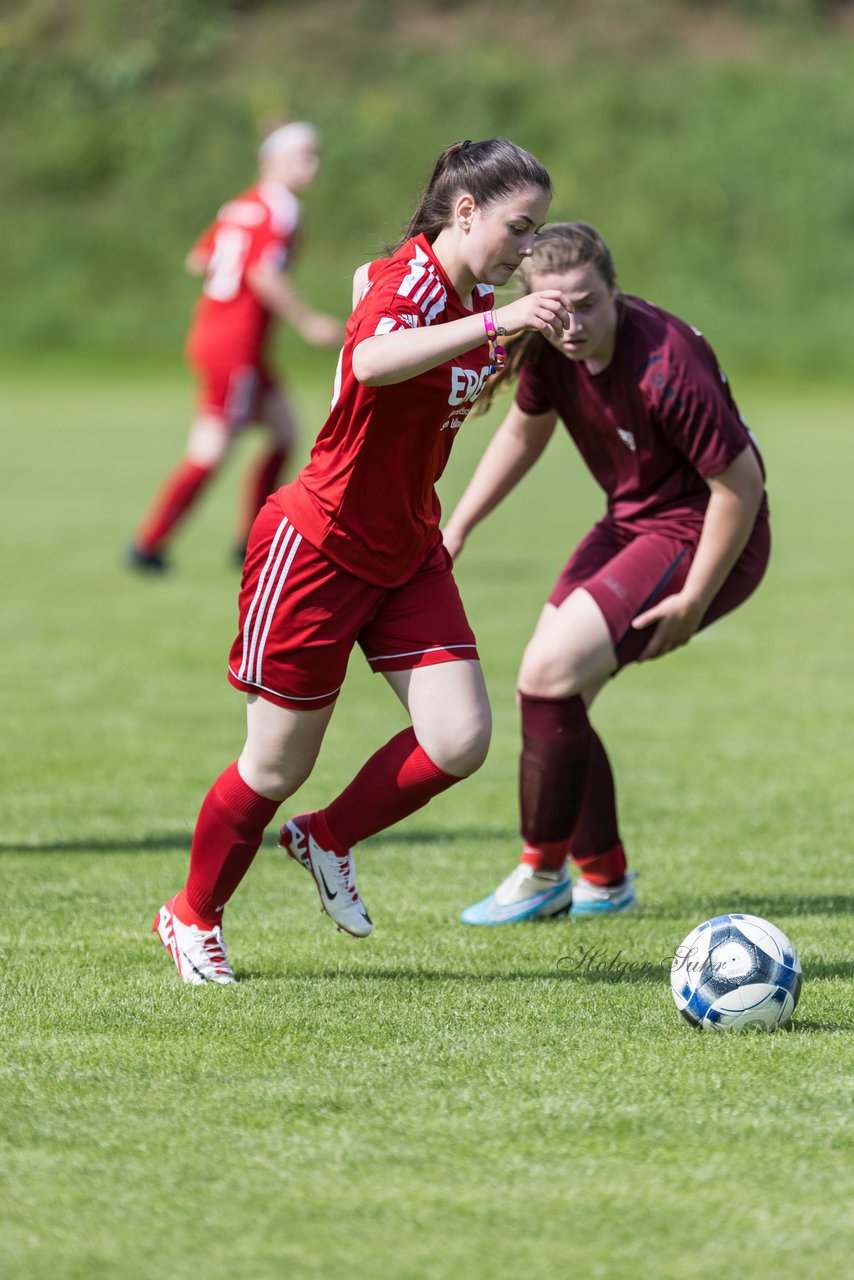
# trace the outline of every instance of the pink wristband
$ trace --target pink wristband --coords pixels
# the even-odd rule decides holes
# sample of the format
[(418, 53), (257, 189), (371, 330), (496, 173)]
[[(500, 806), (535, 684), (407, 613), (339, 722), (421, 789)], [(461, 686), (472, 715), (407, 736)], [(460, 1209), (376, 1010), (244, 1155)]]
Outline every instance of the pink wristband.
[(504, 367), (506, 360), (506, 350), (496, 342), (497, 337), (504, 334), (505, 330), (496, 324), (495, 312), (487, 309), (483, 314), (485, 332), (490, 344), (491, 373), (493, 373)]

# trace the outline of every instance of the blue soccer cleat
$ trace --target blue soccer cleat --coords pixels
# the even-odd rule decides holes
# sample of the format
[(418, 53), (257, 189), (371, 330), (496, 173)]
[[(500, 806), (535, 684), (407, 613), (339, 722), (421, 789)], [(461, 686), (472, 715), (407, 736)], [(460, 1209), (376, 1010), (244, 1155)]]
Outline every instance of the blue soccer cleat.
[(572, 882), (565, 867), (559, 870), (538, 870), (524, 863), (516, 867), (492, 894), (462, 912), (461, 922), (474, 925), (500, 925), (565, 915), (569, 911), (573, 898)]
[(612, 914), (634, 910), (639, 905), (633, 882), (633, 873), (628, 873), (622, 881), (612, 886), (597, 886), (581, 876), (576, 883), (573, 895), (572, 908), (572, 915), (597, 915)]

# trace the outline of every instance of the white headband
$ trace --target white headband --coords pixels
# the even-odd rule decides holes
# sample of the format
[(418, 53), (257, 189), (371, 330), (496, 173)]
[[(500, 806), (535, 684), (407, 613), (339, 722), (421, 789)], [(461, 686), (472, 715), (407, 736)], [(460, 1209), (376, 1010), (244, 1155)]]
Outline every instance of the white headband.
[(304, 122), (292, 122), (276, 129), (264, 140), (259, 149), (259, 156), (263, 158), (277, 151), (285, 150), (296, 145), (317, 142), (317, 133), (312, 125)]

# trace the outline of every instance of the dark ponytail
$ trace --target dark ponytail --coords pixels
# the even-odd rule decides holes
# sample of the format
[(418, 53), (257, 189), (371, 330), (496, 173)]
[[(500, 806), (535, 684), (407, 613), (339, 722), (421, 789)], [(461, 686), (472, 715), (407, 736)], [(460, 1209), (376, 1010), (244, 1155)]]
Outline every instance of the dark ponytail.
[(415, 235), (422, 234), (432, 243), (443, 229), (451, 224), (454, 201), (463, 192), (469, 193), (481, 209), (523, 188), (535, 185), (551, 196), (552, 188), (548, 172), (533, 155), (505, 139), (499, 138), (476, 142), (468, 140), (454, 143), (443, 151), (438, 158), (426, 187), (409, 225), (397, 248)]

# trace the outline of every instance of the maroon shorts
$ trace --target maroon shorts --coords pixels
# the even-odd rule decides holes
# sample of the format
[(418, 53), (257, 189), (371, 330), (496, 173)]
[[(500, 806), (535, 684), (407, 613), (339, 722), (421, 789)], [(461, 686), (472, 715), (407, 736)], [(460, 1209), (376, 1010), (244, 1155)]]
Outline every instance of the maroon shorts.
[(220, 418), (233, 430), (259, 420), (263, 399), (267, 392), (278, 387), (278, 381), (264, 364), (259, 362), (239, 362), (198, 352), (188, 346), (187, 357), (198, 382), (197, 411)]
[[(648, 642), (655, 625), (639, 631), (632, 628), (633, 619), (660, 600), (682, 590), (699, 541), (700, 532), (677, 535), (655, 532), (634, 532), (625, 525), (617, 525), (606, 517), (584, 538), (561, 573), (548, 600), (557, 607), (575, 590), (582, 587), (596, 601), (607, 623), (620, 668), (637, 659)], [(745, 549), (701, 621), (701, 629), (736, 608), (753, 593), (763, 576), (770, 556), (770, 530), (767, 518), (758, 518)]]
[(452, 575), (450, 557), (440, 543), (409, 581), (396, 588), (381, 588), (354, 576), (330, 562), (298, 533), (274, 496), (265, 505), (254, 524), (247, 552), (239, 599), (239, 631), (230, 653), (228, 679), (236, 687), (291, 709), (316, 709), (334, 702), (342, 685), (351, 651), (358, 642), (374, 672), (405, 670), (448, 661), (477, 658), (476, 643)]

